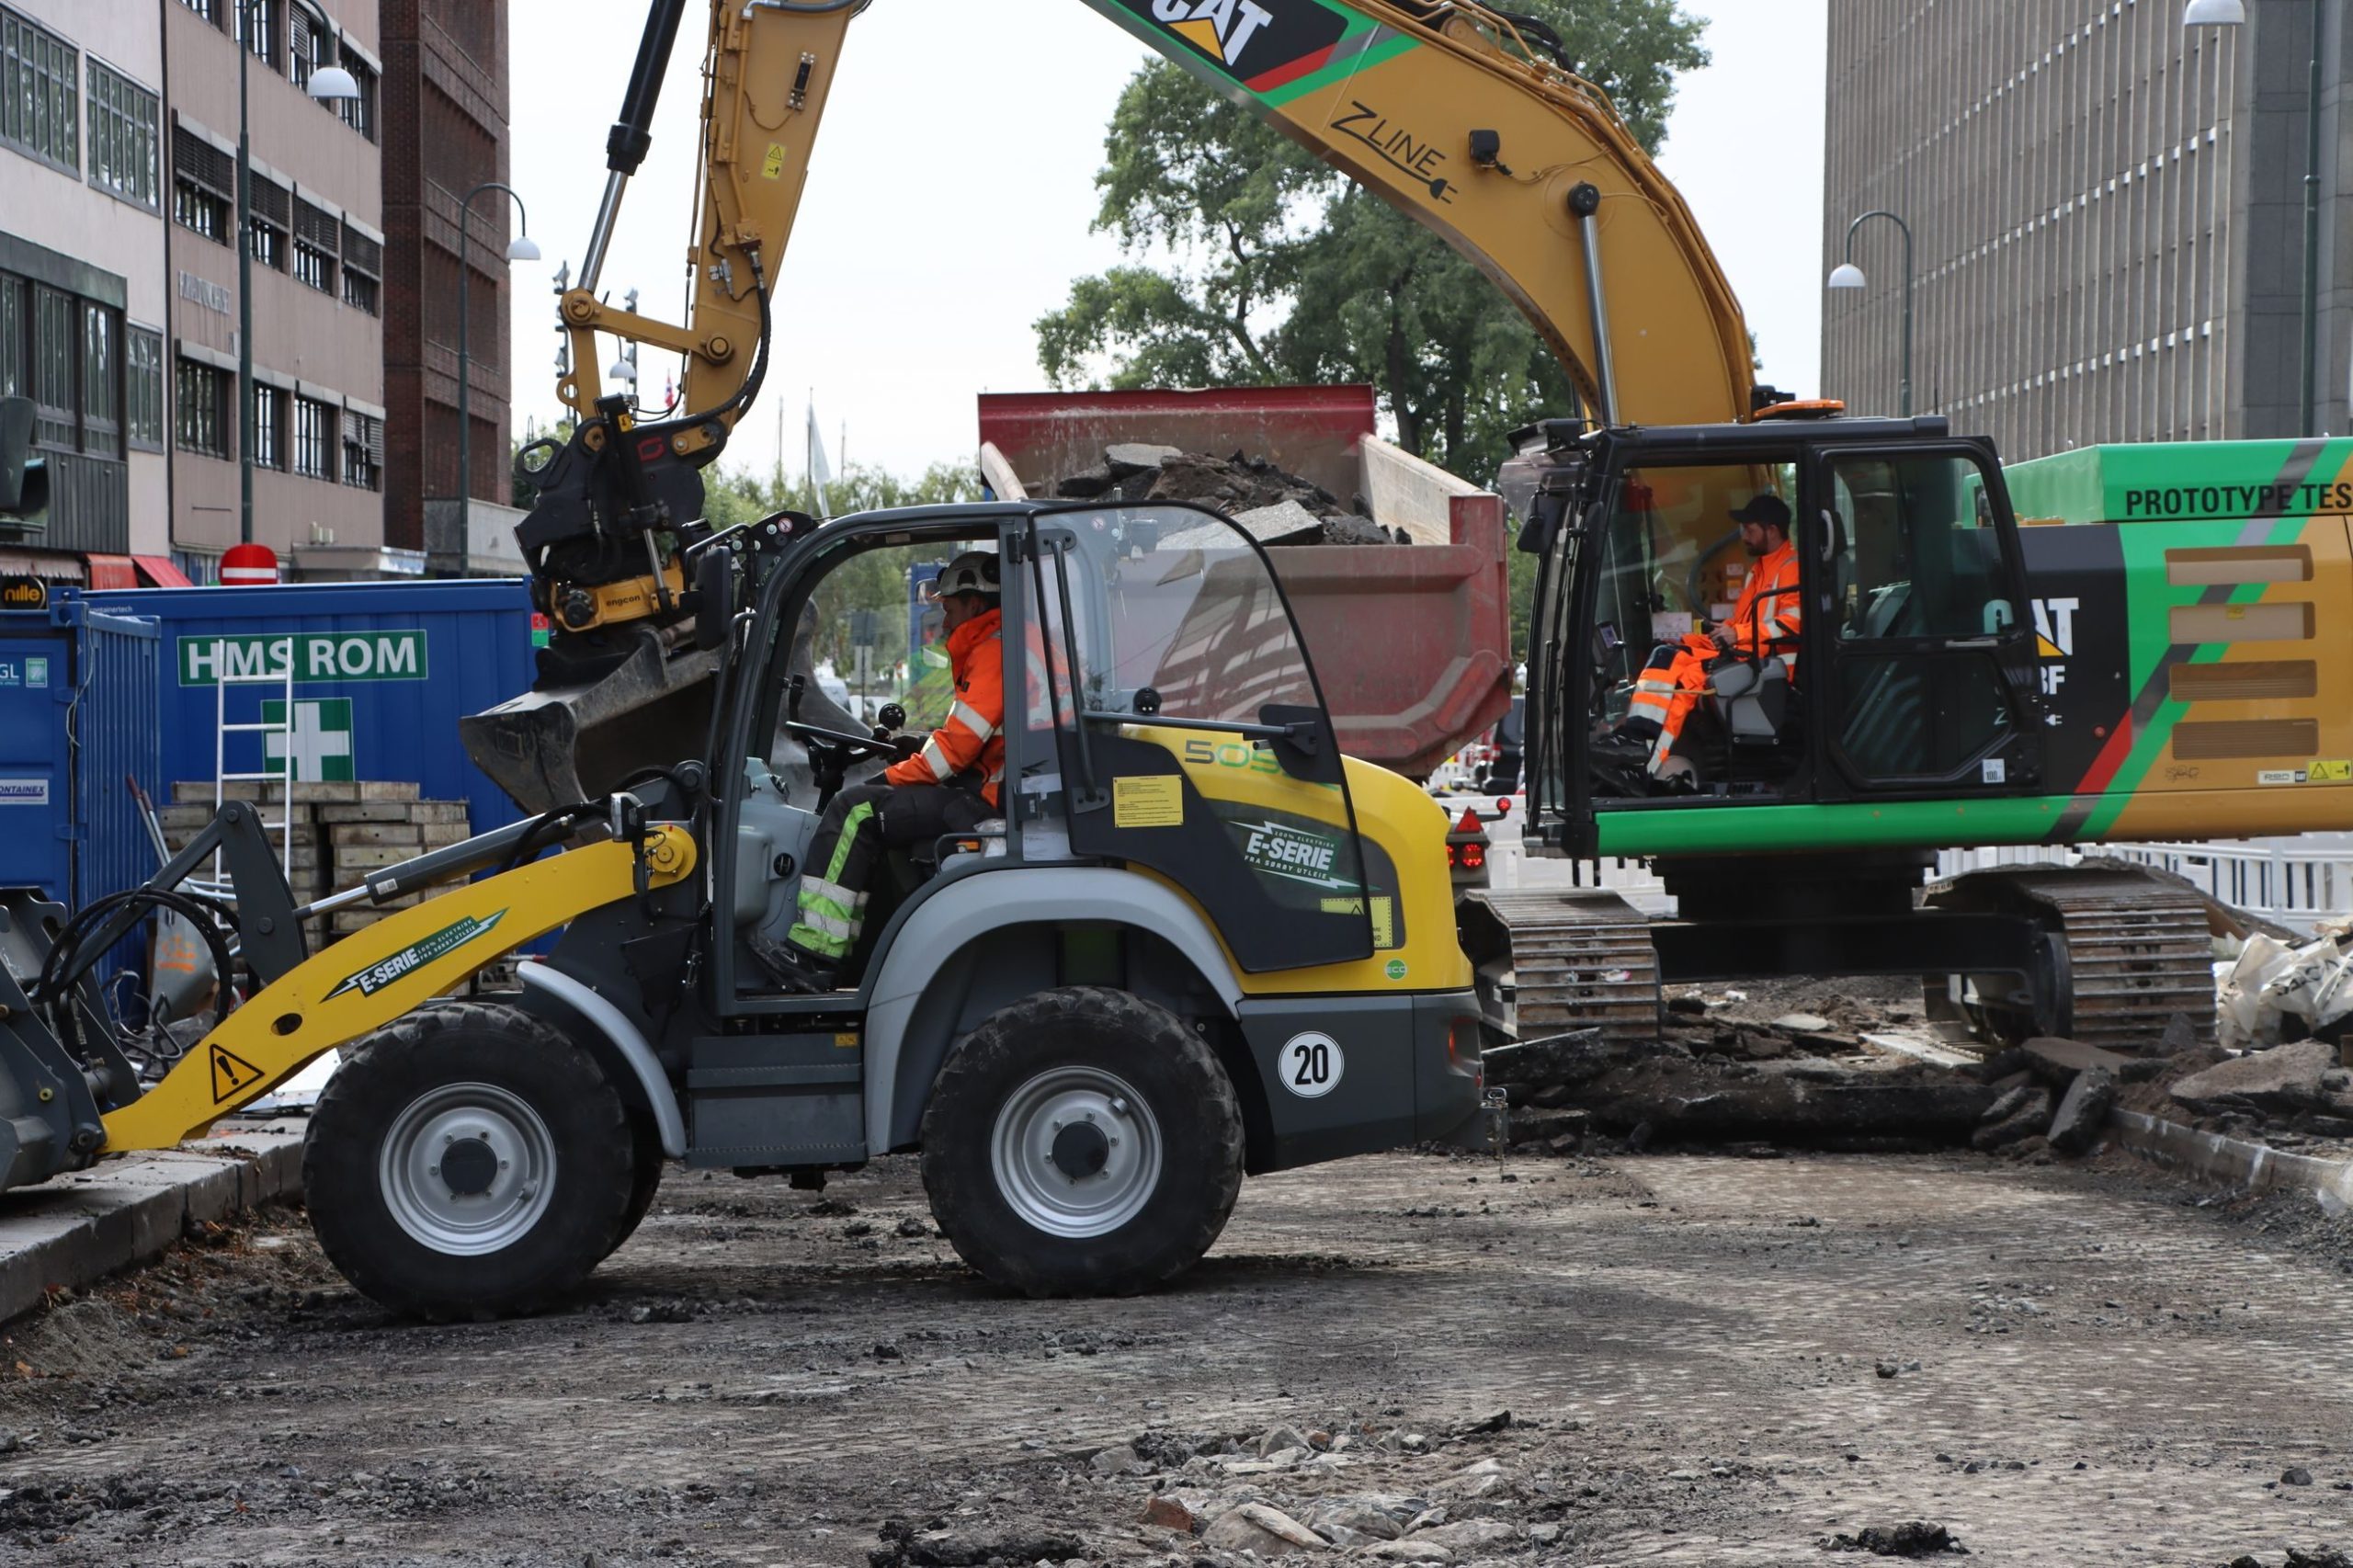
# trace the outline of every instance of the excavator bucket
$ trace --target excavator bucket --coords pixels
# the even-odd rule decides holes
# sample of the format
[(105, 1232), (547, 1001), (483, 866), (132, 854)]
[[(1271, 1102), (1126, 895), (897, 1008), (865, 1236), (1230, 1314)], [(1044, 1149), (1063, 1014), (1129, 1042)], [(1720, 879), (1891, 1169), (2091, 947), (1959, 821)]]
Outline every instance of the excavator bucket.
[(460, 722), (460, 736), (471, 759), (525, 812), (537, 813), (599, 797), (635, 771), (701, 755), (706, 740), (719, 654), (695, 647), (689, 626), (627, 628), (602, 637), (591, 658), (542, 656), (540, 679), (529, 692)]

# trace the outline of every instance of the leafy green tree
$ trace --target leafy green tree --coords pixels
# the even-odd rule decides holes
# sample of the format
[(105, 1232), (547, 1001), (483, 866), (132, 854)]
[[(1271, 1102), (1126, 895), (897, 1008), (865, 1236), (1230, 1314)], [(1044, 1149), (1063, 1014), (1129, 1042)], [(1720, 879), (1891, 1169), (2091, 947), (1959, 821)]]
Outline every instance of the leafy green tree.
[[(1441, 240), (1173, 64), (1152, 62), (1124, 88), (1107, 134), (1097, 231), (1115, 233), (1131, 262), (1075, 282), (1064, 305), (1035, 324), (1042, 369), (1056, 386), (1198, 385), (1356, 380), (1375, 384), (1406, 449), (1472, 478), (1490, 473), (1506, 453), (1506, 433), (1533, 413), (1573, 406), (1569, 380), (1518, 310)], [(1679, 74), (1707, 63), (1700, 26), (1672, 0), (1524, 0), (1519, 8), (1553, 26), (1580, 74), (1606, 90), (1643, 146), (1656, 150)]]

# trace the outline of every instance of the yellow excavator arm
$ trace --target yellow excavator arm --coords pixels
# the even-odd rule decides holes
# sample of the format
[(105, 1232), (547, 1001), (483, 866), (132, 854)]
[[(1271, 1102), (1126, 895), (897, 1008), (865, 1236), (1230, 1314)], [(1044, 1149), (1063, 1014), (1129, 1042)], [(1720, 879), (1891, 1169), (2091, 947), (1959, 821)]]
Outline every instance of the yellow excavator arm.
[[(1549, 342), (1592, 408), (1609, 420), (1649, 424), (1737, 421), (1750, 414), (1750, 348), (1738, 303), (1688, 210), (1599, 89), (1573, 74), (1540, 27), (1471, 3), (1416, 4), (1378, 0), (1083, 0), (1445, 238), (1506, 291)], [(865, 0), (712, 0), (705, 56), (699, 216), (693, 247), (694, 286), (688, 324), (676, 328), (603, 304), (595, 293), (624, 174), (616, 170), (582, 278), (560, 307), (574, 347), (562, 396), (582, 418), (593, 417), (599, 397), (597, 331), (685, 354), (684, 408), (727, 411), (673, 442), (679, 453), (699, 452), (734, 422), (764, 325), (758, 290), (776, 272), (801, 199), (807, 167), (848, 25)], [(675, 23), (676, 0), (663, 0), (648, 35)]]

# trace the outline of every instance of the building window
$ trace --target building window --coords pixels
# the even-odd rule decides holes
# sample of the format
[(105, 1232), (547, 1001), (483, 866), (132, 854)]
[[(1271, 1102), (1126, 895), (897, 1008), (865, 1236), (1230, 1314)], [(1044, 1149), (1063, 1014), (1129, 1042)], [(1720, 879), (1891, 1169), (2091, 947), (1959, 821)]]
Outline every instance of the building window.
[(289, 233), (292, 198), (289, 188), (257, 176), (253, 178), (250, 187), (251, 218), (247, 238), (256, 264), (283, 273), (289, 267)]
[(233, 378), (229, 372), (182, 358), (175, 365), (176, 443), (180, 449), (222, 459), (231, 457), (230, 431), (233, 426)]
[(159, 206), (160, 101), (157, 96), (93, 59), (87, 66), (88, 126), (90, 152), (88, 182), (127, 201), (153, 211)]
[(165, 430), (164, 358), (162, 336), (156, 333), (131, 326), (125, 334), (125, 435), (128, 445), (136, 450), (163, 451)]
[(118, 458), (123, 453), (120, 406), (123, 348), (120, 324), (113, 312), (100, 305), (83, 304), (83, 348), (81, 374), (82, 450), (100, 457)]
[(249, 435), (252, 460), (256, 466), (276, 470), (285, 466), (283, 436), (286, 395), (280, 389), (271, 384), (256, 381), (252, 388), (252, 426)]
[(235, 0), (180, 0), (182, 4), (205, 20), (219, 28), (222, 22), (222, 13), (224, 6), (235, 4)]
[(78, 393), (75, 376), (79, 357), (79, 302), (74, 297), (37, 284), (33, 290), (33, 340), (31, 395), (37, 406), (37, 440), (40, 446), (69, 452), (78, 449)]
[(170, 551), (170, 559), (174, 566), (195, 586), (219, 585), (219, 555), (175, 548)]
[(343, 302), (372, 316), (380, 313), (382, 265), (382, 245), (347, 222), (342, 226)]
[(331, 295), (336, 293), (335, 260), (344, 226), (338, 215), (297, 198), (293, 211), (295, 278), (308, 286)]
[[(288, 12), (290, 75), (296, 85), (307, 88), (314, 71), (335, 63), (335, 34), (322, 15), (310, 6), (296, 0)], [(333, 113), (335, 106), (330, 102), (321, 105)]]
[(78, 64), (77, 52), (70, 44), (12, 10), (0, 6), (0, 140), (78, 176), (80, 172)]
[(233, 15), (235, 36), (247, 44), (255, 57), (276, 67), (276, 43), (278, 30), (278, 0), (228, 0)]
[(26, 282), (19, 278), (0, 273), (0, 396), (27, 396)]
[(375, 71), (355, 58), (347, 56), (342, 63), (353, 77), (358, 92), (358, 98), (338, 101), (335, 107), (343, 121), (372, 142), (376, 140), (379, 89), (379, 76)]
[(331, 478), (332, 443), (330, 433), (335, 411), (326, 404), (306, 397), (293, 397), (293, 472), (299, 475), (324, 480)]
[(225, 245), (231, 243), (235, 196), (233, 158), (182, 125), (173, 130), (174, 185), (174, 221), (195, 233)]
[(381, 488), (384, 452), (383, 422), (347, 409), (343, 413), (343, 484), (372, 492)]

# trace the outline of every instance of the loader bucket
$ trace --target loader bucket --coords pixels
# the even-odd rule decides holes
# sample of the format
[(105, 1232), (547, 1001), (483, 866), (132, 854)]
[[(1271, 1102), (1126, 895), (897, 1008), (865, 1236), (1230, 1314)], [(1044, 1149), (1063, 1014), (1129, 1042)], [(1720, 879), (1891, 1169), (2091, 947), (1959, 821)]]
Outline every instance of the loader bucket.
[(600, 797), (635, 771), (699, 756), (706, 743), (719, 654), (695, 648), (686, 627), (631, 628), (598, 640), (583, 656), (550, 648), (542, 651), (539, 678), (531, 691), (459, 722), (460, 739), (471, 759), (524, 811), (536, 813)]

